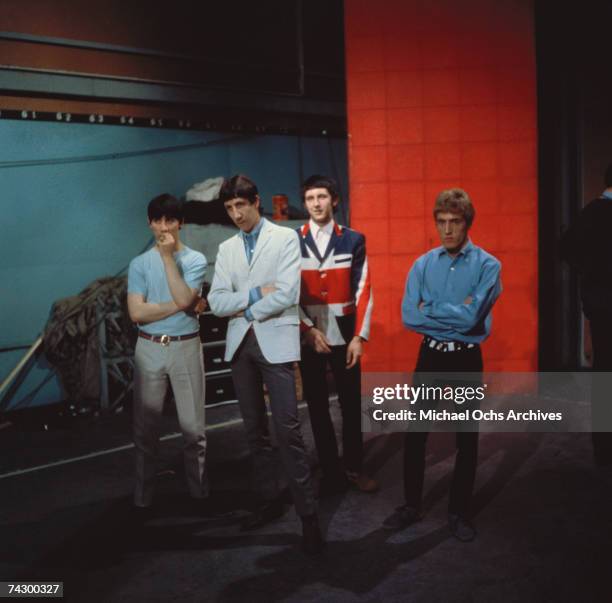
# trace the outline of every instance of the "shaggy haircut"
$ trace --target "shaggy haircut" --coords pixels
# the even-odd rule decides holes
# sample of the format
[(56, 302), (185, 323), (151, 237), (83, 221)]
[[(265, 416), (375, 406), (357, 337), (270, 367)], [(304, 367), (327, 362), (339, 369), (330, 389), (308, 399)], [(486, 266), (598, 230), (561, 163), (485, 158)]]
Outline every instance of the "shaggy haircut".
[(475, 211), (470, 198), (465, 190), (458, 188), (443, 190), (437, 197), (435, 202), (433, 214), (435, 220), (438, 213), (442, 213), (449, 212), (461, 215), (465, 219), (468, 229), (472, 225), (475, 215)]
[(251, 204), (255, 203), (258, 197), (258, 189), (254, 182), (246, 176), (242, 174), (238, 174), (228, 179), (224, 180), (219, 193), (219, 200), (224, 203), (226, 201), (238, 198), (242, 198), (248, 200)]
[(302, 201), (305, 202), (305, 195), (308, 190), (315, 188), (325, 188), (330, 195), (333, 201), (338, 200), (339, 198), (339, 193), (338, 186), (335, 180), (330, 177), (317, 174), (315, 174), (305, 180), (301, 188)]
[(182, 223), (184, 219), (184, 206), (183, 202), (172, 195), (167, 193), (163, 193), (155, 197), (149, 202), (147, 211), (149, 222), (155, 220), (159, 220), (163, 217), (169, 219), (173, 218)]

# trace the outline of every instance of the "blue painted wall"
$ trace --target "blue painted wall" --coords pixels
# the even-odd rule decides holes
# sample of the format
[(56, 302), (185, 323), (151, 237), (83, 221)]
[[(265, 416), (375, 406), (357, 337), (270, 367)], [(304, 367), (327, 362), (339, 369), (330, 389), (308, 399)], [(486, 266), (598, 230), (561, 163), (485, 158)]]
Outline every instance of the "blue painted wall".
[[(342, 192), (347, 191), (346, 141), (282, 136), (266, 136), (237, 140), (230, 134), (96, 125), (0, 120), (0, 181), (2, 193), (0, 263), (0, 349), (31, 344), (44, 328), (52, 303), (57, 299), (76, 294), (97, 277), (117, 274), (145, 246), (150, 237), (146, 216), (146, 205), (153, 196), (165, 191), (181, 197), (193, 183), (210, 177), (246, 173), (258, 184), (266, 212), (272, 210), (271, 195), (281, 192), (289, 195), (290, 203), (299, 207), (299, 178), (316, 172), (337, 175)], [(53, 379), (31, 399), (25, 396), (49, 374), (45, 361), (41, 359), (12, 401), (11, 406), (47, 404), (63, 398), (57, 379)], [(0, 353), (0, 377), (4, 379), (26, 350)], [(197, 148), (180, 148), (187, 145), (203, 145)], [(212, 141), (222, 141), (206, 147)]]

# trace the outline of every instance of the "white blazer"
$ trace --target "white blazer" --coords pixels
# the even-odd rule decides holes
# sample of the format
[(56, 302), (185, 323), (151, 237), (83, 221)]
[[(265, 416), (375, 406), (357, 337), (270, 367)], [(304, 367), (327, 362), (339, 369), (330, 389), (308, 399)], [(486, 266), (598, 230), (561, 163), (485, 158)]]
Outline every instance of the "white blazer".
[(226, 339), (225, 361), (231, 360), (251, 325), (243, 316), (239, 317), (233, 315), (248, 308), (249, 292), (251, 288), (273, 284), (277, 290), (271, 294), (265, 296), (249, 307), (254, 319), (252, 324), (256, 338), (266, 360), (271, 363), (280, 363), (300, 360), (300, 342), (298, 304), (300, 292), (301, 255), (299, 237), (294, 230), (276, 225), (263, 218), (264, 223), (258, 237), (251, 265), (247, 262), (244, 243), (240, 233), (221, 243), (216, 259), (214, 275), (208, 297), (208, 302), (212, 312), (218, 316), (230, 316)]

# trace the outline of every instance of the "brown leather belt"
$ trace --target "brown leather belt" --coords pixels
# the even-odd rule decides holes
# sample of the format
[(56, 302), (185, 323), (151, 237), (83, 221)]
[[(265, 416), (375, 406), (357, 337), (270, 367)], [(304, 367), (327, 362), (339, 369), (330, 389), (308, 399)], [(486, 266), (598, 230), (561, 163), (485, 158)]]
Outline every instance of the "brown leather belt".
[(163, 346), (167, 346), (170, 342), (177, 341), (182, 341), (192, 339), (199, 336), (199, 332), (197, 332), (185, 335), (175, 336), (165, 335), (167, 334), (159, 335), (151, 335), (143, 331), (139, 331), (138, 336), (143, 338), (160, 344)]

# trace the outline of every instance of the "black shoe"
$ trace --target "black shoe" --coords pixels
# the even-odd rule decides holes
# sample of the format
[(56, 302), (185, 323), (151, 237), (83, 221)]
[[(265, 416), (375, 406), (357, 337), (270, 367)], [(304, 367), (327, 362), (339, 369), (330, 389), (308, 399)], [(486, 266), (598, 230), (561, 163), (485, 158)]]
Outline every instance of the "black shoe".
[(325, 543), (321, 535), (318, 519), (316, 514), (301, 517), (303, 534), (302, 541), (302, 549), (306, 554), (315, 555), (321, 553), (325, 545)]
[(465, 518), (459, 515), (449, 513), (448, 522), (451, 533), (456, 539), (462, 542), (470, 542), (474, 540), (476, 536), (476, 531), (473, 525)]
[(383, 522), (382, 527), (391, 530), (399, 530), (404, 529), (417, 522), (422, 518), (420, 512), (416, 509), (407, 505), (404, 505), (397, 508), (392, 515), (386, 518)]
[(243, 521), (241, 527), (241, 531), (247, 531), (254, 530), (281, 517), (285, 512), (285, 507), (282, 501), (277, 500), (262, 505), (248, 515)]

